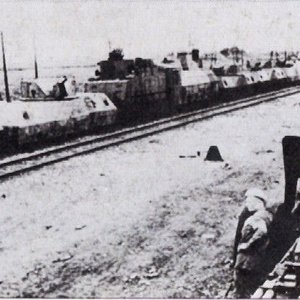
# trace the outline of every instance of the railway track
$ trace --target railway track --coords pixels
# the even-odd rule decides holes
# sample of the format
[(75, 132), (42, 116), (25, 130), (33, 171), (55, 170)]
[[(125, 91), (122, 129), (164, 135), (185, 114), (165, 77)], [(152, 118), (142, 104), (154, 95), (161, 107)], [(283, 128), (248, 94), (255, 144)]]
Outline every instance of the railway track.
[(2, 180), (49, 165), (69, 159), (78, 156), (94, 152), (103, 149), (149, 136), (158, 133), (183, 126), (195, 122), (203, 120), (227, 113), (273, 100), (300, 92), (300, 87), (291, 87), (280, 90), (249, 97), (239, 100), (220, 104), (216, 106), (174, 116), (162, 119), (144, 124), (116, 131), (112, 133), (96, 136), (80, 141), (73, 142), (35, 152), (31, 154), (21, 155), (17, 157), (5, 159), (0, 162), (0, 178)]

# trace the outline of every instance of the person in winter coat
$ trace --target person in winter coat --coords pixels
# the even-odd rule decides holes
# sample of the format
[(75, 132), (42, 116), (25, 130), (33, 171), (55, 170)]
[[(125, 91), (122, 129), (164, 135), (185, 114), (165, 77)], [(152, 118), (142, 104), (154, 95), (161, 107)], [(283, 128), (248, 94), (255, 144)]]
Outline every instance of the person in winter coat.
[(232, 266), (234, 266), (236, 261), (238, 244), (239, 244), (241, 237), (241, 232), (243, 227), (246, 220), (256, 212), (259, 210), (263, 210), (265, 207), (266, 196), (263, 191), (257, 188), (252, 188), (247, 190), (245, 194), (245, 203), (241, 212), (238, 218), (238, 223), (236, 231), (234, 246), (233, 255), (233, 259)]
[(274, 211), (273, 203), (271, 206), (272, 201), (268, 199), (262, 191), (258, 189), (252, 189), (247, 191), (245, 208), (240, 216), (236, 236), (234, 254), (234, 288), (235, 286), (234, 294), (236, 298), (250, 298), (251, 295), (263, 280), (265, 275), (264, 262), (266, 255), (266, 249), (269, 243), (269, 230), (273, 217)]
[(67, 81), (67, 77), (65, 76), (64, 75), (63, 80), (62, 80), (57, 83), (57, 88), (55, 96), (56, 101), (57, 100), (63, 100), (67, 95), (68, 97), (68, 94), (65, 87), (65, 82)]

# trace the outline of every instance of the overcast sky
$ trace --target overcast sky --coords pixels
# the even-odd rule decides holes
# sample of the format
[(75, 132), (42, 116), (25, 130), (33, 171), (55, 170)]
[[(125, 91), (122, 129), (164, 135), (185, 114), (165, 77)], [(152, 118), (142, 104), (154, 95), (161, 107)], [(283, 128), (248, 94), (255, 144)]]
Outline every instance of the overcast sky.
[(109, 40), (113, 47), (122, 47), (126, 57), (153, 57), (159, 54), (163, 55), (172, 50), (187, 50), (190, 42), (202, 51), (218, 50), (235, 45), (249, 51), (268, 51), (272, 49), (300, 49), (300, 2), (294, 1), (168, 1), (149, 0), (141, 1), (105, 1), (81, 0), (73, 1), (25, 0), (23, 1), (0, 1), (0, 29), (4, 32), (7, 54), (7, 62), (10, 67), (23, 67), (32, 65), (34, 34), (40, 66), (86, 64), (93, 64), (99, 60), (107, 57)]

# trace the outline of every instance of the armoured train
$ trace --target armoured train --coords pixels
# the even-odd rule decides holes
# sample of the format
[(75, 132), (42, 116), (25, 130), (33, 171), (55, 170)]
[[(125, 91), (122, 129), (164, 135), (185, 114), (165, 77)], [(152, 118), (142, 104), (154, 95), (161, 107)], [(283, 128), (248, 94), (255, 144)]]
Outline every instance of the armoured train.
[(298, 61), (280, 64), (285, 66), (280, 68), (276, 62), (269, 62), (265, 64), (266, 68), (247, 69), (234, 64), (227, 67), (204, 69), (202, 65), (202, 60), (199, 56), (199, 51), (195, 49), (190, 53), (184, 52), (178, 53), (176, 57), (170, 59), (166, 58), (161, 62), (156, 64), (151, 60), (137, 58), (133, 60), (125, 60), (120, 52), (110, 53), (108, 60), (99, 62), (99, 69), (95, 73), (96, 77), (90, 79), (83, 86), (83, 92), (97, 93), (98, 92), (105, 93), (119, 109), (119, 121), (128, 122), (139, 119), (143, 120), (149, 117), (156, 118), (162, 116), (196, 108), (211, 105), (219, 101), (226, 101), (253, 94), (298, 84), (300, 80), (300, 65)]
[(117, 123), (123, 125), (175, 114), (181, 112), (207, 106), (266, 91), (299, 84), (300, 80), (300, 65), (297, 59), (289, 63), (281, 63), (281, 67), (271, 61), (262, 68), (244, 68), (235, 64), (224, 67), (211, 66), (211, 68), (203, 68), (202, 58), (199, 57), (199, 51), (195, 49), (190, 53), (182, 52), (170, 58), (166, 58), (157, 64), (150, 59), (137, 58), (133, 60), (124, 59), (121, 51), (117, 50), (110, 52), (108, 60), (98, 62), (99, 68), (95, 73), (95, 77), (91, 78), (85, 82), (77, 83), (74, 78), (57, 82), (54, 78), (27, 80), (21, 82), (20, 93), (18, 100), (11, 103), (2, 102), (0, 129), (2, 149), (12, 146), (21, 149), (26, 145), (30, 145), (47, 141), (54, 141), (108, 127)]

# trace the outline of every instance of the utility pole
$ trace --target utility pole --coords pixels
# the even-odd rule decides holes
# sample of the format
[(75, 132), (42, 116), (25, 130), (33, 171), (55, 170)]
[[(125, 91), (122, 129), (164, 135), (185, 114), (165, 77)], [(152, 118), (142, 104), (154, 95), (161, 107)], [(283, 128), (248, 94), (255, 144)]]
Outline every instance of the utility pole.
[(3, 63), (4, 79), (5, 88), (6, 98), (7, 102), (11, 102), (11, 100), (9, 90), (7, 74), (6, 62), (4, 46), (3, 33), (2, 31), (1, 33), (1, 39), (2, 49)]
[(33, 43), (35, 44), (33, 44), (34, 48), (34, 65), (35, 75), (35, 79), (39, 78), (38, 77), (38, 67), (37, 58), (36, 49), (36, 45), (35, 34), (34, 37)]

